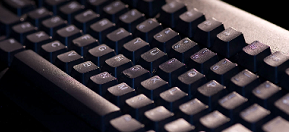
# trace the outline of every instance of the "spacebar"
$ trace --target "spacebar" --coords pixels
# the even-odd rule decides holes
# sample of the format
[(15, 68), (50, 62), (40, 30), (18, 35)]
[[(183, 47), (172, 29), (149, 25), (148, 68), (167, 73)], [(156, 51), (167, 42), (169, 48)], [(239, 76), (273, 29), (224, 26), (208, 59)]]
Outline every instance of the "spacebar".
[(105, 129), (110, 119), (114, 118), (120, 115), (120, 109), (116, 106), (102, 97), (85, 86), (46, 60), (33, 51), (31, 50), (26, 50), (16, 54), (12, 63), (11, 67), (18, 72), (23, 75), (28, 79), (32, 81), (43, 91), (57, 101), (63, 105), (72, 112), (79, 116), (92, 126), (101, 131), (105, 131)]

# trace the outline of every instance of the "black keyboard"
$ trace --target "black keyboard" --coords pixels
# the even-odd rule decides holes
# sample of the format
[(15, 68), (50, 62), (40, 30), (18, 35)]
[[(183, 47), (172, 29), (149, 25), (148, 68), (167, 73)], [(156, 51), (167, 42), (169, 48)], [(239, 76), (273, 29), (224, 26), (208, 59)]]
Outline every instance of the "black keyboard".
[(18, 131), (78, 131), (85, 132), (89, 131), (112, 132), (116, 131), (159, 132), (165, 131), (176, 132), (210, 131), (215, 132), (244, 132), (255, 131), (285, 132), (289, 130), (289, 87), (287, 82), (289, 78), (289, 45), (289, 32), (284, 29), (226, 3), (218, 0), (76, 0), (2, 0), (0, 6), (0, 123), (3, 130)]

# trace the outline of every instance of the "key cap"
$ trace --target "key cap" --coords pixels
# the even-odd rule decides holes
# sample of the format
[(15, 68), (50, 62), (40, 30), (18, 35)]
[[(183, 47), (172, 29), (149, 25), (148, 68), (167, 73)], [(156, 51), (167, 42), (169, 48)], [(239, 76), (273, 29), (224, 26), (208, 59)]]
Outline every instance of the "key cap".
[(146, 13), (144, 14), (150, 18), (152, 18), (160, 12), (162, 5), (166, 4), (166, 1), (164, 0), (138, 0), (137, 7), (137, 9), (144, 13)]
[(210, 67), (210, 71), (209, 69), (207, 78), (213, 80), (213, 79), (217, 81), (221, 84), (227, 84), (231, 78), (232, 76), (236, 75), (239, 71), (237, 64), (233, 63), (229, 60), (225, 58), (224, 58), (217, 63)]
[(100, 68), (94, 64), (90, 61), (86, 61), (86, 62), (81, 63), (73, 66), (73, 68), (71, 72), (71, 76), (73, 77), (80, 82), (85, 85), (86, 85), (90, 77), (92, 76), (100, 73)]
[(277, 132), (286, 132), (289, 128), (289, 122), (281, 117), (279, 116), (278, 116), (262, 126), (262, 130), (264, 131)]
[(252, 132), (250, 130), (239, 123), (236, 123), (236, 124), (222, 131), (223, 132)]
[(47, 43), (51, 42), (52, 38), (44, 32), (42, 31), (41, 31), (28, 35), (27, 36), (26, 47), (29, 49), (31, 49), (35, 51), (37, 53), (41, 52), (40, 51), (41, 46)]
[(88, 2), (87, 6), (98, 14), (102, 14), (103, 10), (103, 6), (104, 7), (112, 1), (110, 0), (90, 0), (86, 1)]
[(190, 56), (190, 60), (189, 58), (187, 62), (188, 66), (188, 67), (192, 67), (194, 68), (201, 73), (206, 74), (207, 74), (210, 69), (211, 66), (219, 61), (217, 54), (206, 48), (204, 48), (194, 54)]
[(53, 16), (55, 17), (52, 17), (43, 21), (42, 22), (41, 30), (42, 30), (49, 34), (49, 36), (55, 37), (54, 36), (56, 35), (56, 31), (64, 27), (65, 27), (67, 22), (63, 20), (63, 19), (58, 16)]
[(191, 54), (196, 52), (199, 51), (199, 46), (193, 41), (188, 38), (185, 38), (176, 43), (172, 45), (172, 47), (170, 51), (169, 56), (171, 58), (175, 58), (179, 60), (183, 63), (187, 62)]
[[(94, 128), (100, 131), (104, 132), (107, 127), (110, 120), (119, 116), (120, 116), (120, 109), (110, 102), (100, 96), (71, 77), (31, 50), (26, 50), (15, 55), (14, 60), (12, 63), (12, 68), (20, 73), (39, 87), (39, 89), (57, 101), (70, 111), (76, 115), (81, 119), (92, 126)], [(38, 81), (34, 81), (40, 78), (43, 78)], [(53, 72), (44, 72), (46, 71), (55, 71)], [(102, 126), (98, 124), (103, 123)], [(62, 98), (66, 96), (66, 99)], [(95, 120), (91, 120), (92, 117)]]
[(245, 126), (246, 127), (253, 131), (260, 131), (261, 128), (264, 123), (269, 121), (270, 119), (270, 111), (267, 110), (260, 106), (256, 104), (254, 104), (249, 107), (241, 112), (240, 113), (240, 118), (239, 122)]
[(120, 55), (117, 55), (106, 60), (105, 61), (105, 62), (102, 68), (102, 71), (107, 71), (117, 78), (120, 76), (122, 71), (129, 68), (133, 66), (132, 62), (124, 56), (122, 54), (118, 54)]
[(73, 51), (71, 51), (58, 55), (56, 61), (55, 60), (55, 65), (59, 67), (62, 70), (68, 74), (70, 74), (73, 67), (75, 65), (83, 62), (83, 57), (78, 54), (76, 53), (78, 52), (76, 52), (72, 50)]
[(139, 121), (142, 121), (144, 114), (144, 112), (153, 108), (154, 106), (154, 101), (150, 99), (143, 94), (139, 94), (139, 95), (133, 97), (126, 100), (125, 103), (123, 110), (124, 113), (128, 113), (129, 114), (134, 118)]
[(87, 60), (92, 60), (93, 63), (100, 67), (102, 67), (105, 61), (106, 60), (116, 55), (113, 49), (112, 49), (106, 45), (105, 44), (101, 44), (103, 45), (100, 45), (96, 47), (89, 50), (88, 51), (89, 53), (87, 55)]
[(233, 28), (229, 27), (229, 28), (225, 30), (218, 34), (216, 40), (215, 38), (214, 45), (210, 48), (212, 48), (212, 50), (227, 58), (230, 58), (242, 50), (242, 48), (246, 46), (246, 43), (242, 33), (238, 31)]
[(67, 20), (67, 23), (70, 24), (75, 24), (73, 23), (74, 19), (72, 18), (76, 17), (74, 16), (82, 12), (85, 7), (77, 2), (75, 1), (71, 1), (73, 2), (70, 2), (64, 5), (59, 8), (60, 12), (60, 16), (66, 20)]
[(142, 93), (146, 95), (146, 96), (152, 100), (157, 100), (159, 97), (160, 93), (161, 93), (169, 88), (168, 83), (158, 76), (154, 76), (141, 82), (141, 84), (139, 88), (138, 89), (138, 93)]
[(107, 37), (106, 41), (107, 45), (114, 49), (117, 55), (118, 54), (119, 54), (124, 44), (128, 42), (133, 39), (132, 34), (125, 30), (126, 29), (120, 28), (108, 34)]
[(116, 30), (115, 24), (109, 21), (109, 20), (105, 18), (95, 23), (90, 26), (91, 30), (89, 30), (89, 33), (94, 37), (99, 40), (100, 45), (101, 44), (103, 43), (106, 36), (108, 34), (115, 30)]
[(244, 47), (240, 53), (239, 54), (238, 65), (239, 63), (241, 67), (242, 66), (255, 73), (259, 71), (261, 65), (264, 58), (270, 55), (271, 53), (270, 47), (258, 41), (255, 41), (250, 44)]
[(87, 85), (89, 88), (97, 93), (102, 96), (106, 95), (106, 92), (108, 88), (113, 86), (116, 85), (117, 85), (117, 79), (107, 72), (103, 72), (98, 74), (97, 75), (91, 76), (89, 80)]
[(158, 23), (156, 19), (151, 18), (149, 19), (148, 19), (141, 23), (136, 26), (136, 31), (135, 29), (134, 35), (135, 37), (139, 37), (143, 39), (144, 40), (149, 43), (152, 42), (153, 38), (154, 35), (162, 30), (162, 27), (160, 23)]
[(177, 117), (181, 117), (185, 119), (185, 120), (191, 124), (196, 125), (199, 121), (200, 118), (207, 114), (208, 114), (208, 106), (204, 104), (196, 98), (195, 98), (179, 106), (179, 112), (177, 113)]
[(173, 121), (173, 119), (174, 113), (173, 113), (169, 111), (163, 106), (159, 106), (155, 108), (145, 112), (144, 115), (145, 115), (144, 118), (143, 122), (145, 125), (146, 130), (153, 130), (157, 132), (161, 131), (163, 130), (163, 126), (167, 123)]
[(160, 99), (156, 102), (158, 105), (162, 105), (168, 109), (169, 111), (173, 112), (177, 110), (179, 106), (185, 102), (189, 101), (188, 94), (184, 92), (177, 87), (172, 87), (174, 88), (171, 88), (165, 91), (160, 94)]
[(176, 26), (176, 31), (180, 32), (182, 34), (191, 38), (194, 36), (196, 28), (197, 28), (198, 24), (206, 20), (205, 16), (199, 11), (195, 8), (192, 8), (194, 9), (185, 12), (179, 16), (179, 20)]
[(145, 20), (144, 14), (142, 14), (138, 11), (139, 10), (133, 9), (129, 11), (119, 17), (119, 24), (120, 26), (125, 28), (128, 32), (134, 33), (135, 29), (137, 25)]
[(28, 12), (34, 9), (36, 5), (35, 4), (33, 1), (29, 0), (4, 0), (3, 5), (13, 12), (14, 13), (18, 15), (19, 17)]
[(57, 57), (57, 55), (67, 52), (67, 47), (60, 42), (58, 41), (54, 41), (52, 42), (51, 42), (47, 44), (42, 45), (40, 51), (39, 55), (40, 54), (43, 57), (50, 62), (54, 64), (55, 61)]
[(224, 30), (224, 28), (223, 24), (214, 18), (210, 18), (205, 21), (199, 24), (194, 35), (193, 40), (199, 44), (200, 44), (208, 48), (211, 48), (213, 45), (215, 38), (216, 40), (217, 34), (218, 34)]
[(135, 96), (135, 89), (131, 88), (130, 86), (125, 83), (120, 83), (120, 84), (113, 86), (107, 89), (107, 91), (105, 97), (107, 99), (111, 102), (115, 104), (117, 106), (121, 108), (124, 106), (125, 100), (126, 100), (134, 96)]
[(146, 42), (140, 38), (136, 38), (132, 40), (123, 45), (123, 47), (121, 53), (123, 54), (131, 60), (132, 60), (133, 64), (136, 64), (140, 58), (141, 54), (142, 54), (149, 50), (150, 48), (150, 47), (149, 43)]
[(160, 17), (158, 19), (159, 21), (165, 25), (166, 25), (172, 28), (175, 28), (178, 20), (179, 20), (179, 16), (183, 13), (187, 11), (187, 9), (184, 3), (183, 3), (179, 1), (172, 1), (168, 3), (163, 6), (162, 7), (161, 11), (160, 12)]
[(16, 40), (22, 44), (24, 44), (27, 35), (30, 34), (34, 33), (36, 31), (36, 27), (35, 27), (28, 22), (24, 22), (19, 24), (18, 24), (12, 27), (13, 32), (12, 35)]
[(171, 49), (173, 44), (174, 44), (181, 40), (181, 39), (178, 33), (169, 28), (167, 28), (163, 30), (155, 35), (154, 36), (153, 41), (152, 39), (151, 47), (158, 47), (158, 48), (166, 53), (170, 53), (169, 52)]
[(144, 131), (144, 125), (139, 122), (135, 119), (130, 116), (131, 115), (126, 114), (126, 115), (121, 116), (110, 121), (110, 125), (113, 126), (109, 128), (109, 131), (116, 131), (114, 132), (118, 131), (120, 132), (137, 131)]
[(174, 58), (171, 59), (165, 62), (160, 65), (159, 64), (159, 68), (156, 73), (158, 75), (165, 80), (168, 81), (169, 85), (169, 86), (173, 86), (179, 75), (180, 75), (185, 72), (186, 72), (186, 68), (184, 63), (182, 63), (176, 59)]
[(223, 114), (216, 110), (217, 111), (214, 111), (201, 118), (200, 119), (200, 123), (199, 130), (203, 130), (207, 132), (221, 131), (222, 130), (228, 127), (229, 125), (229, 123), (230, 119), (223, 115)]
[(72, 41), (73, 44), (71, 45), (72, 49), (73, 49), (82, 56), (86, 57), (87, 54), (89, 49), (93, 48), (97, 46), (98, 46), (98, 40), (97, 40), (90, 35), (88, 34), (82, 36), (78, 38), (77, 38)]
[(246, 69), (242, 71), (241, 72), (234, 76), (230, 79), (230, 83), (228, 87), (228, 90), (231, 91), (235, 91), (241, 95), (245, 97), (250, 97), (252, 90), (260, 84), (260, 81), (258, 76), (251, 72)]
[(148, 70), (145, 69), (139, 65), (135, 65), (135, 66), (129, 68), (124, 70), (123, 72), (122, 70), (121, 76), (119, 78), (119, 82), (124, 82), (132, 87), (132, 88), (137, 89), (142, 81), (147, 79), (150, 78), (150, 74)]
[(74, 17), (75, 21), (75, 25), (81, 29), (82, 29), (82, 30), (84, 34), (88, 33), (88, 32), (90, 25), (91, 25), (99, 20), (100, 15), (98, 14), (97, 14), (91, 10), (87, 10), (79, 14)]
[(40, 8), (39, 8), (28, 13), (27, 12), (28, 18), (28, 19), (34, 26), (39, 28), (41, 23), (41, 21), (45, 20), (46, 19), (47, 19), (52, 16), (52, 13), (47, 10), (46, 8), (42, 7)]
[(260, 76), (265, 78), (269, 80), (270, 82), (274, 83), (278, 83), (280, 81), (281, 77), (281, 72), (284, 72), (287, 67), (288, 67), (289, 63), (288, 58), (289, 60), (289, 57), (278, 51), (270, 55), (265, 58), (264, 59), (261, 66), (262, 67), (259, 72), (259, 74)]
[(165, 131), (172, 132), (180, 131), (193, 132), (193, 130), (196, 128), (190, 124), (185, 120), (182, 118), (180, 118), (176, 120), (166, 124), (164, 127)]
[(12, 37), (11, 39), (3, 40), (5, 41), (0, 42), (0, 56), (1, 62), (3, 62), (6, 64), (4, 65), (10, 66), (15, 54), (24, 50), (25, 46), (22, 45), (14, 39)]
[(289, 94), (284, 95), (282, 98), (281, 98), (277, 100), (274, 104), (275, 109), (274, 110), (275, 115), (277, 115), (277, 114), (281, 116), (283, 118), (287, 120), (289, 119), (289, 113), (288, 115), (289, 111)]
[(11, 12), (2, 6), (0, 6), (0, 13), (1, 11), (0, 16), (0, 34), (5, 35), (7, 36), (5, 37), (9, 37), (10, 35), (12, 26), (13, 26), (18, 23), (20, 22), (20, 17), (19, 17), (15, 14)]
[(226, 116), (230, 118), (231, 119), (230, 122), (232, 123), (236, 121), (238, 121), (238, 113), (243, 110), (249, 106), (249, 103), (247, 98), (245, 98), (236, 92), (235, 91), (231, 93), (218, 100), (218, 107), (217, 109)]
[(81, 30), (80, 30), (76, 27), (74, 25), (71, 25), (67, 26), (58, 30), (57, 29), (56, 39), (58, 40), (66, 46), (69, 48), (67, 49), (71, 49), (71, 46), (72, 40), (76, 38), (81, 36)]
[(178, 77), (177, 82), (176, 80), (175, 86), (179, 87), (181, 90), (187, 93), (188, 93), (188, 96), (191, 100), (192, 96), (196, 93), (198, 87), (199, 87), (205, 83), (206, 81), (205, 75), (204, 75), (200, 73), (196, 70), (194, 69), (192, 69), (188, 71), (179, 76)]
[(123, 3), (120, 1), (114, 1), (103, 8), (103, 16), (104, 16), (114, 23), (117, 23), (119, 19), (120, 15), (121, 15), (127, 12), (128, 10), (128, 6)]
[(211, 80), (197, 89), (196, 98), (198, 98), (200, 101), (209, 106), (209, 111), (214, 110), (212, 109), (216, 108), (218, 102), (217, 101), (219, 98), (226, 94), (226, 91), (224, 90), (227, 88), (216, 81), (215, 80)]
[(61, 7), (69, 1), (66, 0), (45, 0), (45, 6), (48, 10), (52, 11), (54, 15), (57, 15), (59, 13), (60, 7)]

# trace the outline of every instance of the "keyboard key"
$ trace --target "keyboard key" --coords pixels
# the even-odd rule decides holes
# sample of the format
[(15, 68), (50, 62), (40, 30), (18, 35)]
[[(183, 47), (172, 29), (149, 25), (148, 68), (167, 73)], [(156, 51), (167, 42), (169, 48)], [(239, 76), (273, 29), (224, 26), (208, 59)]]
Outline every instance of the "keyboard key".
[(205, 16), (200, 12), (196, 9), (195, 8), (193, 9), (188, 11), (180, 15), (179, 18), (178, 24), (176, 26), (176, 31), (180, 32), (180, 33), (185, 35), (191, 38), (193, 37), (196, 29), (198, 25), (199, 24), (204, 21), (206, 20)]
[(36, 6), (34, 2), (30, 0), (4, 0), (3, 5), (11, 11), (19, 16), (19, 17), (25, 14), (26, 13), (27, 13), (35, 8)]
[(54, 64), (55, 61), (58, 55), (63, 53), (66, 52), (67, 52), (67, 47), (60, 42), (58, 41), (55, 41), (48, 43), (41, 46), (40, 52), (39, 54), (43, 57), (50, 62)]
[(283, 118), (287, 120), (289, 119), (289, 113), (288, 115), (289, 111), (289, 94), (286, 94), (286, 95), (279, 99), (274, 103), (275, 109), (274, 113), (277, 115), (277, 114), (281, 116)]
[(289, 122), (281, 117), (279, 116), (275, 118), (263, 125), (262, 128), (263, 131), (278, 132), (284, 132), (288, 131), (289, 127)]
[(105, 18), (95, 23), (90, 26), (91, 30), (89, 30), (90, 34), (97, 39), (98, 39), (100, 44), (102, 44), (103, 43), (105, 38), (106, 38), (106, 35), (110, 33), (115, 30), (116, 30), (115, 24), (109, 21), (109, 20)]
[(250, 130), (239, 123), (236, 124), (222, 131), (223, 132), (251, 132), (251, 130)]
[(71, 70), (72, 70), (73, 66), (83, 62), (83, 60), (82, 56), (81, 56), (74, 51), (71, 51), (64, 53), (57, 56), (57, 58), (55, 62), (55, 65), (59, 67), (62, 70), (68, 74), (70, 74)]
[(120, 76), (122, 71), (129, 68), (133, 66), (132, 62), (124, 56), (122, 54), (118, 54), (120, 55), (117, 55), (113, 57), (106, 60), (105, 61), (105, 62), (102, 68), (102, 71), (107, 71), (117, 78)]
[(135, 29), (137, 25), (145, 20), (144, 14), (141, 14), (138, 10), (134, 9), (133, 9), (129, 11), (119, 17), (119, 24), (120, 26), (125, 28), (128, 31), (132, 33), (134, 33)]
[(169, 88), (168, 83), (158, 76), (154, 76), (146, 80), (142, 81), (140, 87), (138, 89), (138, 93), (142, 93), (146, 95), (146, 96), (152, 100), (157, 100), (159, 97), (160, 93), (161, 93)]
[(277, 51), (270, 55), (265, 58), (264, 59), (261, 66), (263, 67), (261, 69), (260, 67), (259, 75), (264, 78), (268, 79), (270, 82), (275, 83), (279, 83), (279, 82), (282, 77), (281, 78), (281, 73), (285, 71), (289, 64), (289, 57), (279, 51)]
[(15, 14), (11, 12), (7, 9), (2, 6), (0, 6), (0, 33), (2, 35), (6, 35), (7, 39), (9, 37), (12, 30), (11, 31), (12, 26), (13, 26), (18, 23), (20, 22), (20, 17), (19, 17)]
[(160, 98), (159, 101), (155, 102), (159, 105), (162, 105), (168, 109), (169, 111), (173, 112), (177, 110), (179, 106), (185, 102), (189, 101), (188, 94), (184, 92), (177, 87), (172, 87), (174, 88), (171, 88), (165, 91), (160, 94)]
[(199, 44), (200, 44), (208, 48), (211, 48), (213, 45), (215, 38), (216, 40), (217, 34), (218, 34), (224, 30), (224, 27), (222, 23), (218, 21), (214, 18), (210, 18), (205, 21), (199, 24), (194, 35), (193, 40)]
[(28, 20), (34, 25), (36, 26), (34, 27), (40, 27), (41, 22), (40, 24), (40, 22), (46, 19), (47, 19), (52, 16), (52, 13), (47, 10), (46, 8), (42, 7), (40, 8), (39, 8), (30, 12), (26, 15), (28, 15)]
[(170, 122), (173, 121), (174, 117), (174, 113), (173, 113), (169, 111), (163, 106), (159, 106), (155, 108), (145, 112), (144, 115), (145, 115), (144, 118), (143, 122), (145, 125), (146, 130), (153, 130), (157, 132), (162, 131), (165, 124)]
[(193, 98), (191, 97), (194, 96), (197, 90), (197, 88), (204, 84), (206, 81), (205, 75), (204, 75), (200, 73), (196, 70), (194, 69), (192, 69), (190, 70), (179, 76), (178, 75), (178, 80), (176, 81), (175, 86), (179, 87), (181, 90), (187, 93), (189, 98)]
[(114, 23), (117, 23), (119, 19), (120, 16), (128, 11), (128, 6), (123, 3), (120, 1), (115, 1), (111, 3), (103, 8), (103, 15), (107, 18)]
[(250, 99), (251, 100), (254, 102), (267, 109), (271, 109), (275, 101), (281, 97), (282, 95), (281, 88), (272, 83), (268, 81), (265, 81), (265, 82), (261, 84), (252, 91), (252, 95)]
[(103, 72), (96, 75), (92, 76), (91, 76), (89, 80), (87, 85), (89, 88), (97, 93), (102, 96), (106, 95), (107, 89), (112, 86), (117, 85), (117, 79), (107, 72)]
[(61, 18), (58, 16), (54, 16), (54, 17), (47, 19), (43, 21), (42, 20), (42, 24), (41, 29), (47, 33), (50, 34), (48, 35), (54, 37), (56, 35), (56, 31), (66, 26), (66, 21), (65, 21)]
[(27, 35), (27, 39), (26, 46), (28, 49), (32, 49), (33, 50), (37, 53), (39, 53), (42, 45), (46, 44), (47, 43), (51, 42), (52, 38), (44, 32), (42, 31), (40, 31), (29, 35)]
[(66, 46), (69, 48), (67, 49), (71, 49), (71, 44), (73, 39), (74, 39), (81, 36), (81, 30), (80, 30), (76, 27), (73, 25), (69, 25), (69, 26), (62, 28), (58, 30), (57, 31), (56, 39), (58, 40)]
[(179, 1), (172, 1), (166, 4), (167, 5), (162, 6), (162, 10), (160, 12), (160, 17), (158, 19), (159, 21), (165, 25), (166, 25), (172, 28), (175, 28), (178, 20), (179, 20), (179, 16), (183, 13), (187, 11), (187, 9), (185, 4)]
[(137, 89), (142, 81), (147, 79), (151, 76), (150, 75), (149, 71), (145, 69), (139, 65), (136, 65), (134, 66), (124, 70), (119, 78), (119, 82), (124, 82), (132, 87), (132, 88)]
[(253, 131), (260, 131), (262, 125), (270, 120), (270, 111), (269, 111), (258, 105), (256, 104), (254, 104), (249, 107), (241, 112), (240, 113), (240, 118), (239, 122), (245, 126), (246, 127)]
[(166, 53), (170, 53), (169, 52), (172, 47), (172, 45), (176, 43), (181, 40), (181, 39), (178, 33), (169, 28), (167, 28), (163, 30), (155, 35), (154, 34), (154, 38), (151, 44), (152, 47), (158, 47), (158, 48)]
[(226, 90), (225, 92), (226, 87), (217, 82), (218, 81), (212, 80), (203, 85), (197, 89), (196, 98), (198, 98), (200, 101), (209, 106), (209, 109), (210, 111), (216, 108), (218, 102), (217, 102), (219, 98), (226, 94)]
[(112, 1), (110, 0), (90, 0), (86, 1), (88, 2), (87, 6), (98, 14), (102, 14), (103, 10), (103, 6), (104, 7)]
[(82, 56), (86, 57), (87, 54), (89, 49), (93, 48), (97, 46), (98, 46), (98, 41), (94, 38), (88, 34), (82, 36), (78, 38), (77, 38), (72, 41), (74, 43), (71, 45), (72, 49), (73, 49)]
[(75, 1), (71, 1), (73, 2), (70, 2), (60, 7), (61, 17), (65, 19), (66, 21), (67, 19), (67, 23), (70, 24), (74, 24), (73, 21), (74, 19), (72, 18), (76, 17), (74, 16), (82, 12), (85, 7), (77, 2)]
[(136, 26), (136, 31), (135, 29), (134, 35), (135, 37), (139, 37), (143, 39), (144, 40), (149, 43), (152, 42), (154, 35), (162, 30), (162, 27), (160, 23), (158, 23), (156, 19), (150, 18)]
[(133, 39), (132, 34), (125, 30), (126, 29), (120, 28), (112, 32), (107, 35), (106, 44), (115, 50), (116, 54), (119, 54), (124, 44), (128, 42)]
[(135, 89), (132, 88), (125, 83), (120, 83), (120, 84), (113, 86), (107, 89), (107, 91), (105, 97), (107, 99), (111, 102), (115, 104), (117, 106), (121, 108), (124, 106), (125, 103), (125, 99), (126, 100), (134, 96), (135, 96)]
[(183, 118), (191, 124), (196, 125), (198, 124), (200, 118), (207, 114), (208, 114), (208, 106), (204, 104), (196, 98), (195, 98), (179, 106), (179, 111), (177, 115), (177, 117), (181, 117)]
[(172, 132), (178, 132), (176, 131), (182, 132), (180, 131), (193, 132), (195, 128), (195, 127), (190, 124), (185, 120), (182, 118), (180, 118), (176, 120), (166, 124), (164, 127), (165, 131)]
[(122, 112), (130, 114), (132, 117), (139, 121), (142, 121), (144, 114), (144, 112), (153, 108), (154, 106), (154, 101), (150, 99), (143, 94), (140, 94), (138, 95), (128, 99), (125, 101), (125, 105)]
[(61, 7), (69, 1), (66, 0), (45, 0), (45, 6), (48, 10), (52, 11), (54, 15), (60, 14), (59, 13), (60, 7)]
[(238, 117), (238, 113), (242, 110), (243, 110), (249, 106), (249, 103), (247, 98), (245, 98), (236, 92), (235, 91), (231, 93), (223, 97), (224, 98), (219, 99), (218, 104), (218, 111), (219, 111), (231, 119), (230, 122), (232, 123), (236, 121), (237, 121)]
[(187, 61), (188, 67), (192, 67), (194, 68), (201, 73), (206, 74), (207, 74), (210, 69), (211, 66), (219, 61), (217, 54), (206, 48), (204, 48), (202, 49), (189, 57), (191, 58)]
[(171, 58), (175, 58), (179, 60), (183, 63), (187, 62), (191, 54), (196, 52), (199, 51), (199, 46), (193, 41), (188, 38), (185, 38), (176, 43), (172, 45), (172, 49), (170, 50), (169, 57)]
[(159, 68), (156, 73), (158, 75), (165, 80), (168, 81), (169, 85), (169, 86), (173, 86), (179, 75), (180, 75), (185, 72), (186, 72), (186, 68), (184, 63), (182, 63), (176, 59), (174, 58), (171, 59), (165, 62), (160, 65), (159, 64)]
[(100, 45), (89, 50), (88, 51), (89, 53), (87, 55), (87, 60), (92, 60), (93, 63), (100, 67), (102, 67), (105, 61), (106, 60), (116, 55), (113, 49), (112, 49), (106, 45), (105, 44), (101, 44), (103, 45)]
[(19, 42), (22, 44), (24, 44), (25, 40), (26, 40), (26, 36), (35, 32), (37, 28), (32, 25), (30, 25), (32, 24), (28, 22), (24, 22), (19, 24), (18, 24), (12, 27), (13, 32), (12, 36)]
[(230, 119), (223, 115), (223, 114), (216, 110), (217, 111), (214, 111), (201, 118), (200, 119), (200, 123), (199, 130), (203, 130), (207, 132), (211, 132), (220, 131), (228, 127), (229, 125), (229, 123)]
[(234, 76), (229, 80), (231, 80), (229, 85), (228, 88), (229, 91), (235, 91), (241, 95), (245, 97), (250, 97), (252, 90), (260, 84), (260, 81), (258, 76), (251, 72), (246, 69), (242, 71), (241, 72)]
[(233, 63), (229, 60), (225, 58), (225, 59), (220, 60), (219, 62), (210, 67), (210, 71), (209, 69), (207, 78), (213, 80), (213, 79), (217, 81), (221, 84), (223, 84), (223, 85), (228, 83), (232, 76), (236, 75), (239, 71), (237, 64)]
[(95, 75), (99, 73), (100, 73), (100, 68), (94, 64), (90, 61), (85, 61), (87, 62), (84, 62), (74, 66), (73, 67), (71, 74), (72, 78), (73, 77), (80, 82), (85, 85), (86, 85), (91, 76)]
[(91, 25), (99, 20), (100, 15), (98, 14), (97, 14), (91, 10), (87, 10), (79, 14), (74, 17), (75, 21), (75, 25), (81, 29), (82, 29), (82, 30), (84, 34), (88, 33), (88, 32), (90, 25)]
[(108, 131), (113, 131), (117, 132), (115, 131), (123, 132), (136, 131), (134, 132), (139, 131), (144, 131), (144, 125), (139, 122), (135, 119), (133, 119), (130, 115), (126, 114), (126, 115), (121, 116), (110, 121), (110, 125), (113, 127), (110, 127)]
[(146, 16), (150, 18), (152, 18), (160, 12), (162, 5), (163, 5), (167, 2), (164, 0), (138, 0), (137, 5), (137, 9), (144, 13), (145, 13)]
[(271, 54), (271, 52), (270, 47), (258, 41), (255, 41), (250, 44), (244, 47), (240, 53), (239, 54), (238, 65), (239, 63), (241, 67), (242, 66), (255, 73), (260, 69), (260, 65), (262, 64), (263, 59)]
[(10, 39), (5, 40), (1, 42), (0, 43), (0, 56), (1, 62), (3, 62), (6, 64), (4, 65), (10, 66), (14, 57), (15, 54), (19, 52), (24, 50), (25, 46), (22, 45), (14, 39), (12, 38)]
[(123, 45), (123, 47), (121, 53), (125, 55), (127, 57), (132, 60), (133, 64), (136, 64), (140, 58), (141, 54), (142, 54), (149, 50), (150, 48), (150, 47), (149, 43), (146, 42), (140, 38), (136, 38), (132, 40)]
[(154, 48), (142, 54), (140, 60), (139, 59), (139, 64), (146, 69), (148, 69), (152, 75), (155, 73), (159, 65), (166, 61), (168, 59), (167, 54), (163, 52), (157, 48)]
[(230, 27), (230, 28), (227, 29), (218, 34), (216, 40), (214, 41), (214, 45), (212, 46), (212, 50), (216, 52), (220, 55), (227, 58), (230, 58), (242, 50), (242, 48), (246, 46), (246, 43), (242, 33)]

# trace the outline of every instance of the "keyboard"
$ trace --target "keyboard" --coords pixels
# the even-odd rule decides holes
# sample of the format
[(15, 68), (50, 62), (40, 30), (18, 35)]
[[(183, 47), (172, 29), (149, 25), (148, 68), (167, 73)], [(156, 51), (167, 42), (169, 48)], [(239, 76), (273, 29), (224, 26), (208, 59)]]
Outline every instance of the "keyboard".
[(126, 132), (130, 131), (145, 132), (186, 132), (200, 131), (221, 132), (246, 132), (255, 131), (285, 132), (289, 130), (289, 98), (287, 81), (289, 80), (289, 48), (287, 44), (289, 40), (289, 31), (219, 0), (71, 0), (2, 0), (0, 6), (0, 121), (2, 129), (13, 131), (75, 131)]

